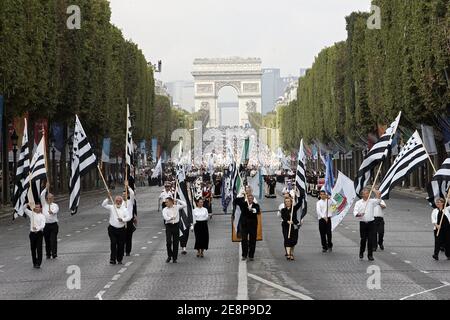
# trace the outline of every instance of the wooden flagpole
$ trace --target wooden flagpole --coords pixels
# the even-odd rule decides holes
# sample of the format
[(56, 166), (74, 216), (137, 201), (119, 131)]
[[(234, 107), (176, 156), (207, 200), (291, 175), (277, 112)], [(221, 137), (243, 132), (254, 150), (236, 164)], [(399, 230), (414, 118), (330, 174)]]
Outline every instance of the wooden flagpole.
[[(290, 240), (292, 226), (293, 218), (294, 199), (291, 199), (291, 206), (290, 221), (289, 228), (288, 237)], [(296, 195), (297, 191), (297, 186), (295, 186), (294, 192)]]
[(445, 202), (443, 209), (442, 215), (440, 221), (438, 225), (438, 228), (436, 236), (437, 237), (439, 236), (443, 220), (445, 212), (448, 202), (450, 194), (449, 189), (447, 189), (447, 194)]
[[(128, 155), (128, 133), (129, 135), (128, 129), (129, 103), (128, 98), (127, 97), (127, 107), (126, 126), (126, 135), (125, 154), (125, 187), (125, 195), (126, 199), (125, 203), (125, 207), (127, 207), (128, 191), (128, 186), (127, 188), (128, 182), (128, 173), (127, 160), (126, 162)], [(131, 154), (130, 156), (130, 171), (131, 169)]]
[(43, 135), (44, 143), (44, 153), (45, 165), (47, 180), (46, 182), (47, 186), (47, 192), (50, 192), (50, 184), (48, 180), (49, 175), (47, 155), (47, 136), (44, 124), (42, 124), (42, 128), (41, 131)]
[(108, 187), (103, 174), (101, 169), (99, 165), (97, 167), (103, 182), (106, 189), (108, 193), (108, 195), (112, 203), (112, 205), (118, 218), (120, 218), (119, 214), (118, 213), (109, 189), (109, 187)]

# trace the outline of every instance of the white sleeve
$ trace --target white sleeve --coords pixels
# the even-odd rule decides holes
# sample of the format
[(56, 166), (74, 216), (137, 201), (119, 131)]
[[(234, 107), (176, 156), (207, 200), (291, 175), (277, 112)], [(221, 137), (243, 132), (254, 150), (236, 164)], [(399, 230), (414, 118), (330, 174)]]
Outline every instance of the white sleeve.
[(320, 201), (317, 201), (316, 206), (316, 210), (318, 218), (322, 218), (323, 215), (322, 212), (320, 204)]
[(125, 216), (121, 219), (125, 222), (127, 222), (131, 220), (133, 216), (132, 213), (132, 209), (131, 210), (130, 212), (130, 208), (132, 208), (132, 207), (133, 206), (129, 206), (128, 210), (126, 207), (124, 211), (125, 211)]
[(51, 209), (53, 213), (53, 214), (57, 214), (59, 211), (59, 206), (55, 203), (52, 204), (53, 207)]
[(31, 218), (33, 213), (32, 211), (25, 207), (24, 209), (24, 213), (29, 217)]
[(167, 210), (168, 212), (167, 208), (164, 208), (162, 211), (163, 218), (165, 221), (169, 221), (171, 218), (171, 217), (167, 215)]
[(178, 209), (183, 209), (187, 207), (187, 206), (186, 202), (182, 202), (184, 201), (178, 199), (177, 201), (177, 205)]
[(102, 207), (106, 208), (104, 209), (110, 210), (112, 206), (108, 204), (109, 200), (110, 199), (105, 199), (102, 204)]
[(355, 204), (354, 211), (354, 216), (356, 217), (360, 212), (359, 213), (360, 208), (360, 204), (359, 201)]

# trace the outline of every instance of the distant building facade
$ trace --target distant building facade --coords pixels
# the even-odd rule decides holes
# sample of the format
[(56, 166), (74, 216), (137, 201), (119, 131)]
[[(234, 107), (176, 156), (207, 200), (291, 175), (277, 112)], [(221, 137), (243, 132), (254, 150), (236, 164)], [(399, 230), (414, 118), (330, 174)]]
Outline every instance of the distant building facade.
[(189, 112), (194, 112), (194, 81), (174, 81), (172, 82), (167, 82), (166, 85), (168, 91), (172, 97), (173, 103), (181, 109), (183, 109)]

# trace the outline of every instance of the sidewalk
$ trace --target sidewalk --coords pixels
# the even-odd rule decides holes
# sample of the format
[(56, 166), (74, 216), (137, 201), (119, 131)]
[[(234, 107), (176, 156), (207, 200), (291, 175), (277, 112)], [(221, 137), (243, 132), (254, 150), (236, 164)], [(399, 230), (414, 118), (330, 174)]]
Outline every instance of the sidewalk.
[[(1, 206), (0, 209), (0, 220), (13, 217), (14, 210), (12, 206)], [(86, 191), (81, 194), (81, 196), (92, 195), (94, 195), (98, 193), (105, 193), (105, 189), (96, 189), (94, 190)], [(56, 195), (55, 198), (55, 202), (61, 202), (69, 200), (69, 194), (62, 194), (60, 195)]]

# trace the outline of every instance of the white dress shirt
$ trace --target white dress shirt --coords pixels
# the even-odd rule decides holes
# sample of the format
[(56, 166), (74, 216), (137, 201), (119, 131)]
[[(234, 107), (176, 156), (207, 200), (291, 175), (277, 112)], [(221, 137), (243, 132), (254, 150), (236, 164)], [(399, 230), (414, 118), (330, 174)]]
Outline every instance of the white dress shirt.
[[(53, 223), (58, 222), (58, 219), (57, 215), (59, 211), (59, 207), (56, 203), (52, 203), (50, 206), (48, 203), (45, 196), (46, 192), (46, 190), (44, 190), (41, 194), (42, 213), (45, 217), (46, 221), (46, 223)], [(49, 213), (50, 209), (52, 212), (52, 214)]]
[(177, 200), (177, 204), (170, 208), (166, 207), (162, 210), (162, 214), (166, 224), (175, 224), (179, 222), (179, 210), (183, 209), (186, 207), (186, 203), (180, 200)]
[[(374, 212), (374, 217), (384, 217), (384, 211), (386, 207), (386, 202), (385, 204), (384, 200), (381, 200), (380, 204), (376, 206), (375, 205)], [(384, 206), (384, 208), (380, 207), (383, 206)]]
[[(316, 206), (316, 210), (318, 218), (318, 220), (322, 219), (323, 218), (330, 218), (332, 215), (332, 206), (335, 202), (335, 201), (331, 199), (325, 200), (320, 199), (322, 200), (317, 201)], [(327, 206), (327, 202), (328, 204), (328, 209)]]
[(129, 201), (124, 199), (122, 206), (123, 207), (127, 210), (128, 210), (128, 214), (133, 218), (133, 210), (135, 202), (135, 192), (130, 188), (128, 188), (128, 193), (130, 197)]
[[(114, 205), (112, 205), (108, 204), (109, 200), (110, 199), (105, 199), (102, 204), (103, 207), (108, 210), (110, 215), (109, 220), (109, 224), (114, 227), (117, 228), (121, 228), (125, 227), (126, 223), (132, 219), (132, 213), (130, 216), (130, 211), (123, 205), (119, 208), (118, 208)], [(117, 219), (121, 218), (122, 222)]]
[(361, 199), (356, 202), (354, 209), (354, 214), (355, 218), (358, 213), (364, 213), (363, 217), (358, 217), (359, 220), (363, 222), (369, 222), (374, 221), (374, 208), (381, 203), (381, 199), (369, 199), (366, 201), (362, 199)]
[[(32, 211), (25, 207), (24, 211), (26, 215), (30, 218), (30, 231), (32, 232), (36, 232), (43, 231), (46, 221), (44, 214), (40, 213), (39, 214)], [(36, 227), (36, 230), (32, 229)]]
[(202, 208), (198, 208), (198, 207), (193, 210), (193, 219), (194, 225), (196, 221), (207, 221), (209, 217), (209, 214), (207, 209), (203, 207)]
[[(435, 230), (437, 229), (435, 225), (437, 225), (441, 222), (439, 221), (438, 220), (438, 214), (439, 210), (437, 208), (433, 210), (431, 214), (431, 221), (433, 225), (433, 230)], [(450, 214), (449, 207), (447, 207), (444, 211), (445, 216), (446, 216), (450, 223)]]

